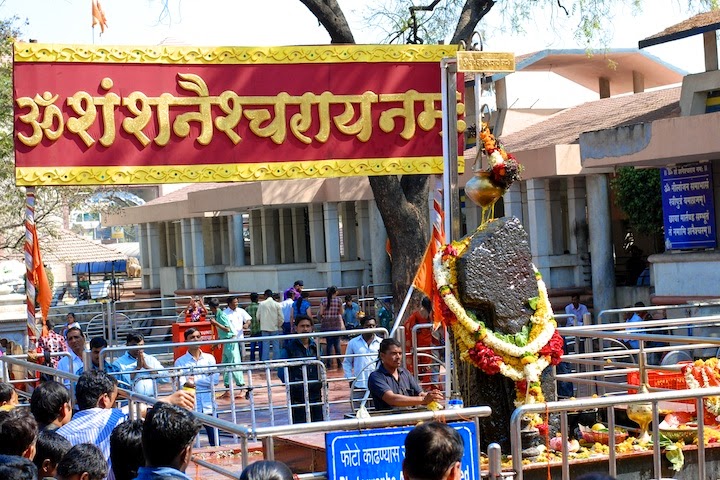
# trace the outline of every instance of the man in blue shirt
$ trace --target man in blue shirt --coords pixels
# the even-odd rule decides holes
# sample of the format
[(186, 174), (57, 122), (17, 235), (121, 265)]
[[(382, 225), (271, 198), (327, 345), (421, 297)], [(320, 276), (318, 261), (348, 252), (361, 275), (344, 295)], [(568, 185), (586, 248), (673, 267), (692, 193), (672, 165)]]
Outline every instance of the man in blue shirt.
[(379, 348), (380, 366), (369, 376), (368, 387), (373, 399), (375, 410), (389, 410), (406, 407), (414, 407), (422, 405), (427, 405), (433, 401), (441, 401), (444, 397), (440, 391), (434, 390), (424, 392), (409, 372), (400, 366), (403, 353), (400, 343), (391, 337), (382, 341)]
[(347, 329), (353, 329), (358, 328), (359, 324), (358, 317), (359, 312), (360, 314), (360, 308), (358, 304), (352, 301), (352, 295), (346, 295), (344, 299), (345, 301), (343, 304), (343, 311), (342, 315)]
[[(153, 381), (151, 375), (155, 377), (158, 383), (168, 383), (170, 380), (162, 365), (156, 358), (151, 355), (144, 353), (143, 349), (127, 351), (124, 355), (117, 359), (114, 364), (115, 370), (123, 373), (117, 377), (122, 388), (131, 389), (140, 394), (151, 397), (157, 396), (157, 392)], [(142, 334), (134, 332), (129, 332), (126, 338), (126, 346), (130, 347), (144, 345), (144, 338)]]

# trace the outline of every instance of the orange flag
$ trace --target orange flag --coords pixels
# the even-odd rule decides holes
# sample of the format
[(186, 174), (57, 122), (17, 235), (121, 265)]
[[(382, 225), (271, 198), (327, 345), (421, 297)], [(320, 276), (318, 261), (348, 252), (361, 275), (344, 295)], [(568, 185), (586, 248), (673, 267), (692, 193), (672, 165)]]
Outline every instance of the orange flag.
[(421, 262), (413, 282), (413, 286), (417, 289), (423, 292), (426, 296), (431, 297), (433, 289), (435, 285), (433, 274), (433, 260), (437, 250), (436, 242), (432, 238), (427, 246)]
[(107, 23), (105, 15), (99, 2), (99, 0), (92, 0), (92, 25), (93, 29), (97, 24), (100, 28), (102, 34), (107, 27)]
[(48, 332), (46, 321), (49, 311), (51, 305), (52, 295), (47, 275), (41, 258), (38, 240), (37, 232), (33, 227), (33, 237), (34, 237), (32, 254), (33, 258), (33, 263), (32, 280), (36, 290), (36, 300), (39, 304), (42, 312), (43, 324), (42, 337), (47, 336)]

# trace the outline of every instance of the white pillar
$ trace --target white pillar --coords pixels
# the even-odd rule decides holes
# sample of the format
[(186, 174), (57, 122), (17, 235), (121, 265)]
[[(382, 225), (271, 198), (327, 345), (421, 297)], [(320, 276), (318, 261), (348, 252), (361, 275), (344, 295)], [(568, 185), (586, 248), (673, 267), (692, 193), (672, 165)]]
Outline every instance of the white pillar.
[(192, 241), (192, 265), (190, 270), (191, 281), (188, 287), (197, 289), (206, 288), (205, 267), (205, 251), (203, 237), (203, 218), (190, 218), (190, 234)]
[(338, 204), (334, 202), (323, 203), (323, 217), (327, 268), (327, 284), (341, 286), (342, 284), (342, 277), (340, 251), (340, 232), (339, 225)]
[(262, 265), (266, 263), (263, 257), (263, 242), (262, 221), (261, 210), (250, 210), (249, 215), (250, 243), (250, 257), (251, 265)]
[(505, 216), (516, 217), (523, 223), (523, 210), (522, 201), (521, 182), (515, 182), (506, 192), (503, 198), (504, 212)]
[(309, 227), (311, 252), (311, 262), (316, 263), (325, 263), (326, 257), (324, 231), (323, 209), (322, 205), (314, 204), (310, 204), (308, 207)]
[(358, 252), (357, 235), (357, 220), (355, 210), (355, 202), (344, 202), (340, 204), (340, 213), (342, 221), (343, 233), (344, 251), (343, 260), (354, 261), (359, 258)]
[(609, 183), (607, 175), (600, 174), (586, 176), (590, 250), (591, 256), (593, 303), (595, 317), (603, 310), (617, 307), (615, 295), (615, 277), (611, 229), (611, 221), (609, 195)]
[(280, 253), (280, 263), (284, 264), (296, 262), (294, 255), (293, 239), (292, 211), (288, 208), (278, 209), (279, 221), (279, 231)]
[(193, 251), (190, 221), (192, 219), (186, 218), (181, 220), (181, 238), (183, 262), (183, 282), (184, 288), (192, 288), (192, 276), (191, 271), (193, 264), (193, 256), (192, 251)]
[(547, 284), (550, 280), (549, 257), (550, 251), (550, 232), (549, 230), (551, 226), (549, 206), (547, 200), (547, 181), (542, 179), (533, 179), (526, 182), (528, 205), (528, 219), (530, 246), (533, 262), (543, 276)]
[(231, 253), (230, 257), (231, 261), (231, 265), (237, 266), (241, 266), (245, 265), (245, 255), (243, 231), (243, 219), (241, 214), (235, 214), (228, 217), (228, 232), (231, 249)]
[(262, 241), (263, 255), (266, 265), (271, 265), (278, 264), (280, 259), (279, 229), (278, 226), (278, 212), (276, 209), (264, 208), (261, 211), (263, 243)]
[(160, 238), (159, 225), (155, 222), (146, 224), (147, 230), (148, 250), (149, 259), (148, 257), (149, 275), (148, 279), (149, 283), (149, 288), (160, 288), (160, 268), (162, 264), (160, 249), (160, 242), (162, 241)]
[(465, 206), (464, 210), (466, 230), (468, 234), (476, 230), (480, 223), (481, 219), (481, 208), (473, 202), (466, 195), (465, 202)]
[(147, 231), (146, 224), (138, 224), (138, 236), (140, 255), (140, 259), (142, 270), (142, 276), (143, 288), (150, 288), (151, 275), (149, 260), (150, 255), (149, 250), (149, 241), (147, 235)]
[(292, 215), (293, 243), (293, 255), (297, 263), (308, 263), (306, 230), (305, 219), (305, 213), (304, 208), (300, 208), (296, 207), (291, 209)]

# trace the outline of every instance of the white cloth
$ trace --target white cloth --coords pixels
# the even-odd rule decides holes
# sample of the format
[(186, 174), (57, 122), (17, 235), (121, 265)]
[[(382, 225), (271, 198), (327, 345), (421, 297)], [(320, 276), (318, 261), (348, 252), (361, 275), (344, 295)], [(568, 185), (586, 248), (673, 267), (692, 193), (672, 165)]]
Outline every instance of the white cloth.
[(182, 375), (179, 380), (180, 386), (185, 384), (188, 375), (193, 375), (196, 387), (196, 411), (207, 414), (211, 414), (215, 412), (216, 405), (212, 391), (212, 386), (219, 382), (219, 374), (216, 370), (216, 362), (214, 357), (210, 354), (201, 352), (200, 358), (196, 359), (188, 352), (175, 361), (174, 366), (181, 369)]
[(144, 353), (145, 363), (154, 371), (140, 373), (133, 379), (130, 372), (137, 369), (137, 359), (126, 353), (115, 361), (114, 364), (122, 374), (117, 377), (121, 388), (131, 388), (136, 392), (148, 396), (153, 397), (157, 395), (154, 382), (150, 377), (152, 375), (158, 383), (166, 383), (170, 381), (167, 373), (161, 363), (154, 357), (148, 354)]
[[(378, 359), (378, 353), (381, 341), (381, 339), (375, 334), (369, 345), (361, 334), (349, 341), (346, 348), (346, 356), (343, 362), (344, 378), (351, 378), (356, 376), (355, 388), (362, 389), (367, 388), (367, 381), (370, 374), (374, 369), (367, 366), (373, 363)], [(350, 355), (363, 355), (361, 356), (352, 356)]]
[(565, 313), (569, 315), (574, 315), (574, 318), (568, 316), (566, 326), (579, 326), (583, 325), (583, 321), (584, 315), (589, 313), (587, 307), (583, 304), (579, 304), (577, 308), (571, 303), (565, 307)]
[(228, 307), (224, 309), (224, 312), (230, 321), (233, 332), (237, 339), (244, 339), (244, 329), (245, 323), (252, 320), (251, 316), (242, 308), (238, 307), (234, 310), (232, 310)]
[(293, 316), (293, 308), (294, 300), (289, 298), (279, 303), (282, 309), (284, 323), (291, 323)]

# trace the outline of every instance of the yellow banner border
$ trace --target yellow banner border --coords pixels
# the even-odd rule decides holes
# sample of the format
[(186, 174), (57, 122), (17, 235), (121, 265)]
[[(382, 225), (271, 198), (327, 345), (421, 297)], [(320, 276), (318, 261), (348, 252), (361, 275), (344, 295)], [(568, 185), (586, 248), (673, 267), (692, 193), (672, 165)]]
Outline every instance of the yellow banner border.
[[(317, 178), (319, 173), (333, 172), (333, 177), (370, 176), (404, 174), (440, 174), (443, 170), (443, 158), (438, 156), (419, 157), (380, 158), (269, 163), (139, 166), (59, 167), (50, 168), (38, 167), (15, 167), (16, 186), (125, 185), (210, 182), (239, 182), (271, 180)], [(459, 156), (458, 167), (460, 174), (464, 171), (464, 156)]]
[(350, 62), (365, 63), (392, 63), (437, 62), (446, 57), (455, 57), (458, 47), (454, 45), (322, 45), (300, 46), (262, 47), (151, 46), (123, 46), (73, 45), (14, 42), (14, 62), (24, 62), (153, 64), (204, 65), (228, 65), (321, 64)]

